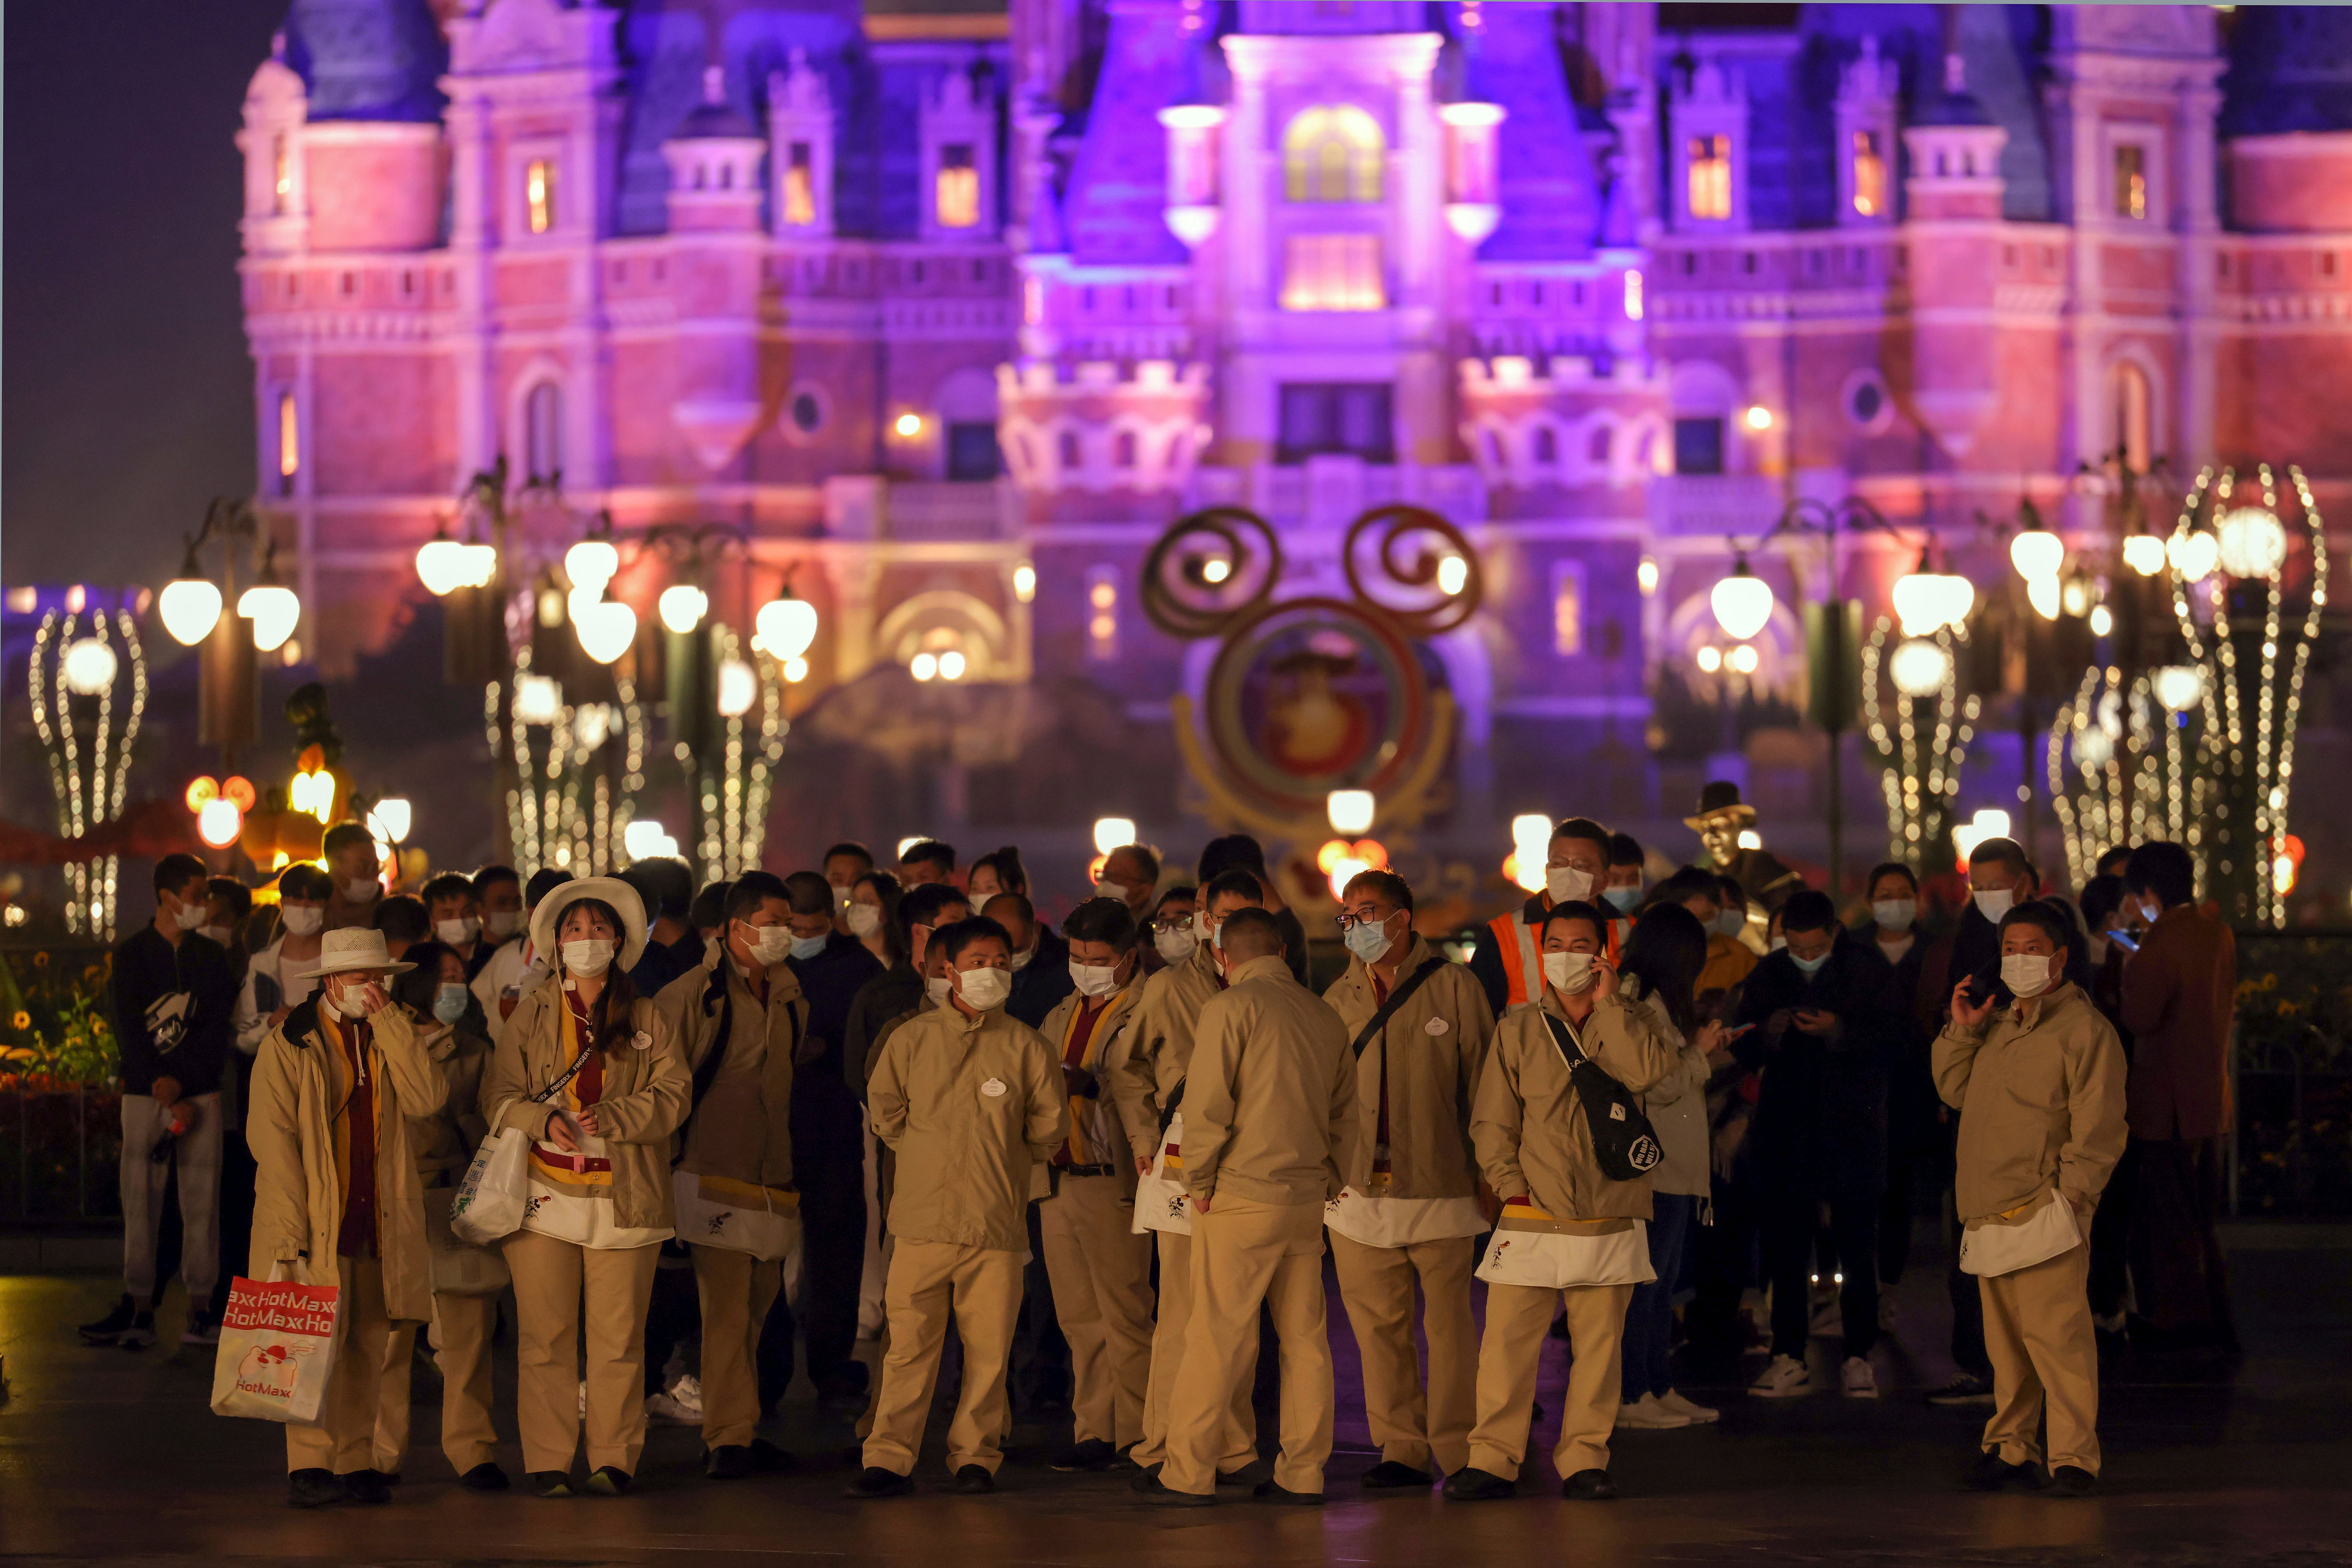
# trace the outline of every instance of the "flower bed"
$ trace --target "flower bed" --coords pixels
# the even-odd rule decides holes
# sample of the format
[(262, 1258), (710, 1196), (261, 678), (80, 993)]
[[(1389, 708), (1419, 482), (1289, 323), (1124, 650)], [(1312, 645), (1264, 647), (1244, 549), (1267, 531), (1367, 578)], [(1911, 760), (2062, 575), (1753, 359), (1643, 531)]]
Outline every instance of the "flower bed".
[(106, 996), (111, 957), (104, 947), (58, 946), (0, 950), (0, 1225), (119, 1219), (120, 1092), (115, 1075), (117, 1056)]

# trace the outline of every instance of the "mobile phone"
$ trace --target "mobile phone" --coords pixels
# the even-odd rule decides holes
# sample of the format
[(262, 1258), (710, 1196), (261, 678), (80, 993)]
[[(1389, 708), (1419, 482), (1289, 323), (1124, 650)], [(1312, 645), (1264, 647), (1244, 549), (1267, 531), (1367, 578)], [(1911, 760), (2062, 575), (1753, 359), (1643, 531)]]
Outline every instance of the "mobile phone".
[(2118, 930), (2106, 932), (2111, 942), (2127, 952), (2136, 953), (2140, 950), (2140, 943), (2138, 940), (2126, 931)]

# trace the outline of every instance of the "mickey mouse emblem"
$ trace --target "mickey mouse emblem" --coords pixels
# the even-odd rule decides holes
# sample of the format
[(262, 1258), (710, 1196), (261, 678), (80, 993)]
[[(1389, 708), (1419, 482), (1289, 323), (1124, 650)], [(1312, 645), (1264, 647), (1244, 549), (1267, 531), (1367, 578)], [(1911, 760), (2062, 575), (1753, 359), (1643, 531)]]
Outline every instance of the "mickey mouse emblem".
[(1425, 1024), (1425, 1032), (1432, 1037), (1441, 1037), (1447, 1033), (1450, 1026), (1444, 1017), (1433, 1017)]

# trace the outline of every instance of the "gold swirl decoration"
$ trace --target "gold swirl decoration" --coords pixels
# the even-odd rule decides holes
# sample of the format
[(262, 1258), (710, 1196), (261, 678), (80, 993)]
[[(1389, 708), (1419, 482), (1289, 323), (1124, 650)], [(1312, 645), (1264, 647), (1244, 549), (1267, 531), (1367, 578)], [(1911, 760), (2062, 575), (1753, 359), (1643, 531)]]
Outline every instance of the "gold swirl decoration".
[(1143, 610), (1155, 626), (1173, 637), (1187, 639), (1215, 637), (1252, 617), (1272, 601), (1284, 563), (1279, 542), (1270, 523), (1244, 508), (1218, 504), (1181, 517), (1157, 541), (1144, 564), (1140, 587)]
[[(1342, 547), (1341, 561), (1350, 588), (1360, 600), (1381, 609), (1411, 637), (1431, 637), (1459, 627), (1477, 611), (1484, 586), (1477, 554), (1459, 528), (1441, 515), (1419, 505), (1397, 503), (1369, 510), (1350, 526)], [(1361, 560), (1365, 540), (1376, 535), (1379, 577), (1367, 583)], [(1459, 587), (1448, 584), (1448, 576), (1459, 574)]]

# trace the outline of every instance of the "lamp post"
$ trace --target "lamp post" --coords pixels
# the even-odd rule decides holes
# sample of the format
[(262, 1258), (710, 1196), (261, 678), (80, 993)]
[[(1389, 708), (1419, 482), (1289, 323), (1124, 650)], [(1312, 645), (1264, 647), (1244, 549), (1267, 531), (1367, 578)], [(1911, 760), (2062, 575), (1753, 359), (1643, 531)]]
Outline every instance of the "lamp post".
[[(249, 501), (214, 497), (199, 531), (188, 537), (181, 574), (158, 595), (157, 607), (167, 632), (183, 646), (201, 646), (199, 673), (199, 743), (219, 747), (225, 772), (234, 766), (235, 749), (255, 740), (257, 700), (257, 652), (275, 651), (286, 646), (299, 626), (301, 608), (298, 595), (277, 579), (275, 537), (268, 534)], [(257, 580), (240, 595), (236, 588), (236, 546), (240, 539), (262, 552)], [(222, 544), (222, 568), (217, 583), (205, 575), (200, 558), (201, 548), (216, 538)]]

